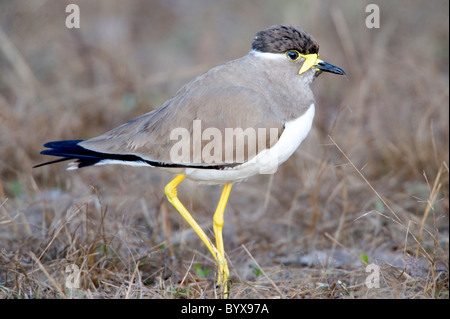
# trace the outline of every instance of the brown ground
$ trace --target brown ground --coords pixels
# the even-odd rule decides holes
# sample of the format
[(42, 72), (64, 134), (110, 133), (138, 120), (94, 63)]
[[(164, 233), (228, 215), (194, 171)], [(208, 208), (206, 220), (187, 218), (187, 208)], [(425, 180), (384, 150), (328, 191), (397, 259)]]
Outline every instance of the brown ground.
[[(378, 1), (381, 14), (380, 29), (365, 28), (366, 2), (344, 1), (223, 1), (77, 1), (81, 9), (81, 30), (66, 29), (64, 1), (20, 1), (0, 3), (0, 298), (216, 298), (214, 260), (193, 231), (166, 200), (163, 189), (173, 176), (155, 169), (114, 166), (94, 167), (68, 172), (63, 164), (34, 169), (30, 167), (47, 159), (38, 154), (47, 140), (91, 138), (162, 104), (185, 82), (216, 64), (247, 54), (254, 33), (271, 25), (285, 22), (302, 26), (320, 42), (322, 59), (345, 69), (347, 78), (324, 74), (313, 84), (318, 102), (314, 128), (299, 150), (272, 176), (258, 176), (233, 187), (225, 218), (224, 240), (230, 266), (232, 283), (230, 298), (448, 298), (449, 206), (449, 10), (447, 1)], [(219, 187), (199, 186), (186, 180), (179, 189), (180, 197), (209, 235), (212, 231), (212, 215), (221, 191)], [(367, 288), (366, 261), (380, 268), (380, 288)], [(76, 265), (81, 272), (80, 288), (69, 289), (66, 285), (68, 265)]]

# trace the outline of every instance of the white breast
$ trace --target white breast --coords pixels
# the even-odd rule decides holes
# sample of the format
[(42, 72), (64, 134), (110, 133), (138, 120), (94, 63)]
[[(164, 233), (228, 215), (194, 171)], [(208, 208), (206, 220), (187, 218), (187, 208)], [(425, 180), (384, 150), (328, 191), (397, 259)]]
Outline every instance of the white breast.
[(263, 151), (250, 161), (238, 166), (231, 168), (222, 170), (186, 169), (185, 174), (190, 179), (207, 183), (216, 184), (222, 184), (230, 182), (240, 181), (257, 174), (271, 174), (275, 173), (279, 165), (283, 163), (291, 156), (308, 134), (311, 128), (315, 112), (315, 107), (313, 103), (303, 115), (296, 119), (285, 123), (285, 128), (278, 141), (272, 148)]

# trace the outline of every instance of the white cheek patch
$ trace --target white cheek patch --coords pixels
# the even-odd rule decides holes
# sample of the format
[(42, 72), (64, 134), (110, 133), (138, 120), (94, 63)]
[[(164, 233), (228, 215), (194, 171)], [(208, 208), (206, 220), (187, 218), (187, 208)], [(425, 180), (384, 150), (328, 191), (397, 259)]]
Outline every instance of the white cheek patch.
[(286, 57), (284, 53), (274, 53), (262, 52), (254, 50), (253, 50), (249, 52), (257, 57), (274, 60), (286, 59)]

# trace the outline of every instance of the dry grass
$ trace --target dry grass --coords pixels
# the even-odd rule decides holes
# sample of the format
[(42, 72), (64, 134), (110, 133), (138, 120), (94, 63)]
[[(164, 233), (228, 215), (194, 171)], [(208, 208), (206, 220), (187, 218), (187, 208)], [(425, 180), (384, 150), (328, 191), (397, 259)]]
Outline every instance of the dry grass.
[[(273, 177), (259, 176), (234, 186), (226, 213), (224, 235), (232, 279), (231, 298), (448, 298), (449, 206), (449, 34), (448, 1), (380, 1), (381, 29), (367, 29), (364, 25), (366, 3), (350, 1), (207, 1), (171, 2), (170, 8), (165, 1), (77, 1), (81, 9), (81, 30), (66, 30), (64, 1), (28, 1), (0, 2), (0, 275), (0, 297), (9, 298), (216, 298), (214, 263), (206, 248), (167, 202), (162, 189), (172, 176), (154, 169), (122, 167), (97, 167), (65, 172), (65, 164), (31, 170), (32, 166), (45, 160), (38, 154), (46, 140), (90, 138), (160, 105), (184, 83), (210, 67), (247, 53), (253, 34), (271, 24), (286, 23), (300, 25), (313, 34), (321, 45), (321, 58), (347, 70), (347, 78), (324, 74), (314, 84), (317, 100), (317, 114), (311, 134), (298, 151)], [(220, 194), (220, 187), (204, 187), (185, 181), (180, 188), (181, 199), (206, 231), (211, 235), (212, 215)], [(380, 288), (369, 288), (364, 284), (368, 274), (362, 255), (380, 267)], [(75, 265), (82, 271), (79, 289), (66, 288), (66, 266)]]

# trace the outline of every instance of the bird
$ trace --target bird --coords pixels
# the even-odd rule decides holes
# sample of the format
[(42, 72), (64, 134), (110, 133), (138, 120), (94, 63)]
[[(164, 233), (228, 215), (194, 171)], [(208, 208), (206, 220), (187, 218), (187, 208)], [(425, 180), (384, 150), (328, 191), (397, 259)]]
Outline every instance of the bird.
[[(296, 151), (311, 129), (315, 112), (315, 100), (310, 85), (322, 72), (345, 75), (343, 69), (319, 59), (319, 45), (313, 37), (300, 27), (289, 25), (275, 25), (256, 33), (251, 45), (251, 50), (244, 56), (212, 68), (186, 84), (158, 108), (125, 123), (99, 136), (84, 140), (68, 140), (48, 142), (41, 154), (60, 157), (58, 159), (40, 164), (35, 167), (71, 160), (68, 169), (72, 169), (109, 164), (117, 164), (158, 168), (176, 175), (164, 188), (168, 200), (191, 226), (214, 257), (217, 269), (217, 285), (225, 298), (229, 295), (229, 271), (225, 254), (222, 232), (224, 225), (224, 213), (233, 184), (243, 181), (257, 174), (271, 174)], [(177, 187), (186, 178), (199, 183), (224, 186), (213, 218), (214, 244), (178, 198)]]

